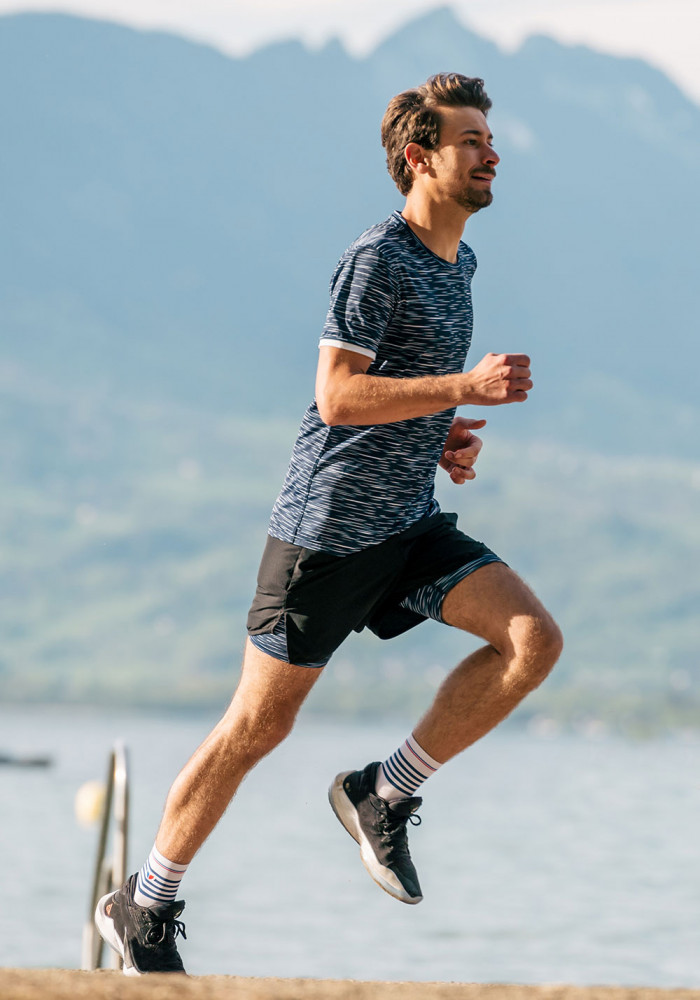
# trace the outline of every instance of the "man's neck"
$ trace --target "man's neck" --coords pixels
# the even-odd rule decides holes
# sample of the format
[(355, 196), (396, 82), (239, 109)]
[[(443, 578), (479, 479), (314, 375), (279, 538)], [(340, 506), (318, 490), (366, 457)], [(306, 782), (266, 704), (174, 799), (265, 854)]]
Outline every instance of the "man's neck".
[(471, 213), (459, 207), (453, 202), (439, 203), (413, 197), (411, 192), (407, 197), (406, 204), (401, 214), (413, 232), (433, 253), (451, 263), (456, 262), (459, 243), (462, 237), (465, 224)]

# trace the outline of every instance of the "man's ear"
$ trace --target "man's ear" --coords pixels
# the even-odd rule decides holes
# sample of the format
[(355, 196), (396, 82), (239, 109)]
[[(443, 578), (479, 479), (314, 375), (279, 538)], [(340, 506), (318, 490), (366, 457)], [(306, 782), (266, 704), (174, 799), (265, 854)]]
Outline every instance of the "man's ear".
[(423, 147), (413, 141), (407, 145), (404, 152), (405, 159), (412, 171), (417, 174), (423, 174), (428, 172), (430, 168), (429, 153)]

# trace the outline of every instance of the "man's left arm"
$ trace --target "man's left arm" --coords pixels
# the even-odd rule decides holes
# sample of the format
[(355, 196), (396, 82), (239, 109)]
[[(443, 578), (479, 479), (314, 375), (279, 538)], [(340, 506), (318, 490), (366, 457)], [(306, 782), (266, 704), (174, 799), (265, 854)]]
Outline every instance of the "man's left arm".
[(465, 481), (474, 479), (476, 474), (473, 468), (483, 444), (482, 440), (472, 431), (482, 428), (486, 423), (486, 419), (472, 419), (460, 417), (455, 417), (448, 433), (439, 463), (440, 467), (447, 471), (453, 483), (461, 486)]

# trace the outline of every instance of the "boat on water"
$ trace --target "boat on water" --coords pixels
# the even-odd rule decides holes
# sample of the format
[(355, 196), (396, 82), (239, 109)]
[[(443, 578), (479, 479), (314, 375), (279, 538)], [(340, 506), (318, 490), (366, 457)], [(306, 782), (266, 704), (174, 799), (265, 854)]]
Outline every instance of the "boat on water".
[(53, 758), (47, 755), (16, 755), (8, 753), (0, 752), (0, 766), (33, 767), (33, 768), (42, 767), (50, 767), (53, 763)]

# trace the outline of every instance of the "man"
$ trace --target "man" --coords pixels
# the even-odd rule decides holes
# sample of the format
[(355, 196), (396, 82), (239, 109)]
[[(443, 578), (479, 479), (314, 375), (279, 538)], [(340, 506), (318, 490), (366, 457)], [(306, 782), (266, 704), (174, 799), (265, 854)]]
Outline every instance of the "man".
[(302, 703), (334, 651), (353, 629), (368, 627), (382, 638), (392, 637), (430, 617), (484, 638), (486, 645), (463, 660), (445, 680), (424, 717), (390, 759), (337, 775), (328, 796), (340, 822), (360, 845), (362, 859), (373, 879), (395, 898), (414, 905), (423, 897), (407, 846), (406, 827), (422, 800), (415, 791), (435, 770), (497, 725), (549, 673), (560, 653), (562, 636), (548, 613), (521, 580), (490, 549), (459, 531), (455, 516), (441, 513), (432, 493), (438, 463), (457, 485), (469, 480), (482, 442), (472, 433), (486, 422), (454, 417), (456, 405), (495, 405), (524, 401), (532, 387), (529, 358), (523, 354), (488, 354), (469, 372), (462, 371), (472, 332), (470, 281), (476, 265), (473, 251), (460, 240), (468, 217), (491, 203), (497, 157), (485, 116), (491, 105), (480, 79), (442, 73), (391, 100), (381, 127), (389, 171), (406, 200), (404, 210), (364, 233), (342, 256), (331, 283), (331, 305), (321, 339), (315, 398), (304, 417), (284, 486), (275, 504), (247, 627), (249, 633), (240, 682), (228, 711), (182, 771), (172, 787), (153, 851), (139, 873), (99, 903), (96, 918), (102, 936), (124, 957), (126, 974), (183, 970), (175, 943), (184, 904), (175, 900), (184, 871), (225, 810), (245, 774), (288, 735)]

